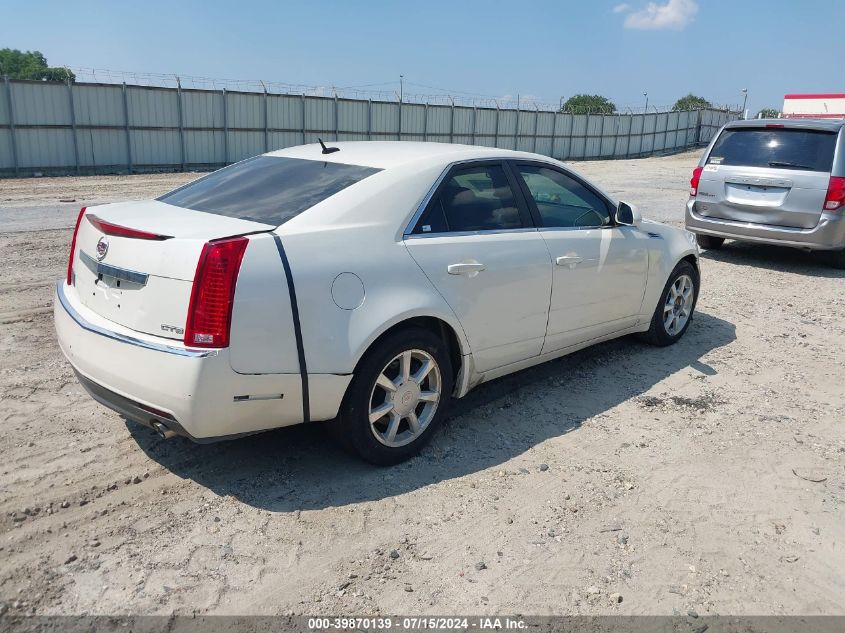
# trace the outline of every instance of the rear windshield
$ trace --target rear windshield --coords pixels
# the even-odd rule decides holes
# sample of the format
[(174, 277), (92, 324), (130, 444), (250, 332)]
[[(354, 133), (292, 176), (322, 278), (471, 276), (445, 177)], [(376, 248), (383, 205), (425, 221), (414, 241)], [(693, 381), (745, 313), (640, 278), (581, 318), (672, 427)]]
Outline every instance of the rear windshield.
[(831, 172), (837, 135), (827, 131), (783, 128), (739, 128), (724, 130), (716, 142), (707, 160), (707, 164), (784, 168), (827, 172)]
[(278, 226), (329, 197), (379, 171), (375, 168), (321, 161), (265, 156), (257, 156), (216, 171), (162, 196), (158, 200), (175, 206)]

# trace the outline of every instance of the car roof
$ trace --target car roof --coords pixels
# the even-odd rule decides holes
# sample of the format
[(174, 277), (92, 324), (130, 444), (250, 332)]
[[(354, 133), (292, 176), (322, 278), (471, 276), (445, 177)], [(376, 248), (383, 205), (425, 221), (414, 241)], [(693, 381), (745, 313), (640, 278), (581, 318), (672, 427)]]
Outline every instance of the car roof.
[(788, 118), (780, 118), (778, 119), (763, 119), (741, 120), (731, 121), (725, 125), (725, 129), (738, 128), (747, 128), (766, 127), (774, 125), (779, 127), (801, 129), (808, 129), (834, 131), (835, 132), (845, 126), (845, 120), (823, 119), (801, 118), (792, 119)]
[(434, 142), (386, 141), (354, 141), (350, 142), (326, 142), (327, 147), (337, 147), (339, 151), (323, 155), (319, 144), (302, 145), (267, 153), (266, 156), (295, 158), (356, 165), (384, 169), (417, 162), (446, 165), (458, 161), (503, 158), (528, 158), (549, 160), (548, 158), (529, 153), (488, 147)]

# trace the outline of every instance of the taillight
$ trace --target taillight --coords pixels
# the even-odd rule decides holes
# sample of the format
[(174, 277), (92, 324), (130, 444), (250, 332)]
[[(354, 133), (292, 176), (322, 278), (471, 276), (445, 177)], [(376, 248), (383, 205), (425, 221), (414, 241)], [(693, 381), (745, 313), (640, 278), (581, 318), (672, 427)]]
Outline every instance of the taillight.
[(691, 197), (696, 197), (699, 185), (700, 179), (703, 169), (703, 167), (699, 166), (694, 169), (692, 176), (690, 180), (690, 190), (689, 192)]
[(77, 235), (81, 221), (86, 211), (86, 207), (82, 207), (77, 218), (72, 238), (67, 269), (66, 281), (67, 285), (71, 285), (73, 280), (73, 266), (75, 247)]
[(831, 177), (825, 199), (823, 209), (827, 211), (835, 211), (845, 206), (845, 177)]
[(248, 241), (245, 236), (206, 242), (200, 256), (193, 284), (185, 332), (184, 343), (192, 347), (228, 347), (235, 288), (240, 266)]
[(171, 237), (130, 228), (105, 221), (90, 213), (87, 218), (91, 224), (106, 235), (123, 237), (135, 239), (152, 240), (161, 241), (171, 239)]

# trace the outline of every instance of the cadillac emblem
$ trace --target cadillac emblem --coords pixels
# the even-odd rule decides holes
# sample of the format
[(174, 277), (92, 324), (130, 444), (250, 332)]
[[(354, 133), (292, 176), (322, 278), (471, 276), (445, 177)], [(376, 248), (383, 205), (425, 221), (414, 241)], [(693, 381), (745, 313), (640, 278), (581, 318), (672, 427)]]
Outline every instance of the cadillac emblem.
[(96, 246), (96, 257), (98, 261), (102, 261), (106, 256), (108, 252), (109, 244), (107, 237), (104, 236), (99, 239)]

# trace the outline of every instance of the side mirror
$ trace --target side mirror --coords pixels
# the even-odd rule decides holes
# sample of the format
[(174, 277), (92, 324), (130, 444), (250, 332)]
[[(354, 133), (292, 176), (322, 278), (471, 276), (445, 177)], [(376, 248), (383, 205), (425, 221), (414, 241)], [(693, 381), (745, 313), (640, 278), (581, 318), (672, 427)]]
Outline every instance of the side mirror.
[(620, 201), (616, 211), (616, 222), (619, 224), (629, 226), (639, 226), (641, 222), (642, 218), (636, 206)]

